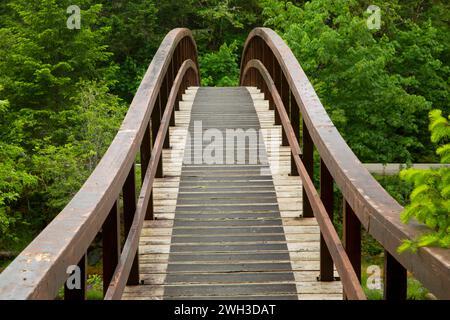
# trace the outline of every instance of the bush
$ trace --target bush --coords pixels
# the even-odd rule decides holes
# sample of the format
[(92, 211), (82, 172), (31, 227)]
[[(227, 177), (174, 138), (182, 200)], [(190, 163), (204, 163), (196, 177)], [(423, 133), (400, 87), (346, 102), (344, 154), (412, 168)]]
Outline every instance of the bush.
[(200, 69), (202, 81), (202, 86), (236, 86), (239, 82), (239, 76), (238, 55), (236, 54), (237, 48), (236, 42), (234, 42), (229, 46), (225, 43), (220, 47), (219, 51), (206, 54), (199, 59)]
[[(407, 223), (413, 218), (429, 227), (431, 231), (420, 235), (417, 239), (409, 240), (404, 240), (402, 245), (398, 249), (399, 253), (407, 250), (416, 251), (418, 247), (431, 246), (437, 246), (445, 248), (450, 248), (450, 168), (446, 167), (435, 170), (406, 169), (400, 173), (400, 177), (404, 180), (414, 184), (414, 189), (411, 193), (410, 197), (411, 203), (407, 205), (401, 215), (402, 222)], [(449, 162), (450, 158), (450, 143), (445, 143), (450, 140), (450, 128), (449, 121), (443, 116), (441, 110), (434, 110), (429, 113), (431, 137), (432, 142), (443, 144), (437, 149), (437, 153), (441, 158), (441, 163)]]

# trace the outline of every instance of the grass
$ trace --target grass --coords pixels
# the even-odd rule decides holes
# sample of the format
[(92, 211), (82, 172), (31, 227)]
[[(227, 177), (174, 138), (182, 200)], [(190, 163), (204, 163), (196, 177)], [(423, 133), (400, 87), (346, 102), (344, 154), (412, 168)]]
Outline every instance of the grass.
[[(88, 277), (87, 281), (86, 300), (103, 300), (103, 280), (101, 275), (97, 274), (89, 274)], [(64, 296), (64, 289), (65, 288), (61, 287), (56, 298), (56, 300), (63, 300)]]
[(97, 274), (92, 274), (88, 276), (87, 283), (87, 300), (103, 300), (103, 281), (102, 276), (101, 276)]

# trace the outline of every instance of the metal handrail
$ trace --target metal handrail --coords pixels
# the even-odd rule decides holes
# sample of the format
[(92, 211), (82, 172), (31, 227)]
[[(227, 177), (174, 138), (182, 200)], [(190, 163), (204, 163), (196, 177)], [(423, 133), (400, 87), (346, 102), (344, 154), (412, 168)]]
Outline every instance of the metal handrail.
[[(168, 100), (167, 106), (171, 108), (181, 97), (181, 91), (190, 86), (199, 86), (199, 77), (197, 63), (197, 48), (190, 29), (179, 28), (173, 30), (166, 35), (152, 61), (139, 87), (122, 124), (113, 141), (95, 169), (81, 188), (69, 203), (44, 230), (40, 233), (0, 275), (0, 299), (53, 299), (68, 278), (67, 269), (69, 265), (79, 265), (85, 275), (86, 251), (101, 229), (104, 234), (113, 235), (114, 240), (107, 243), (113, 248), (104, 248), (104, 257), (109, 262), (104, 267), (104, 278), (106, 272), (110, 278), (119, 260), (120, 244), (117, 248), (120, 237), (117, 226), (118, 217), (117, 202), (123, 189), (124, 194), (125, 228), (134, 235), (138, 230), (133, 222), (136, 205), (134, 175), (134, 166), (137, 154), (141, 150), (141, 162), (146, 169), (149, 163), (151, 146), (149, 129), (151, 120), (152, 131), (157, 132), (160, 127), (160, 116)], [(176, 76), (182, 70), (182, 79), (178, 78), (175, 83), (178, 89), (174, 101), (172, 88)], [(152, 158), (149, 166), (161, 165)], [(104, 289), (108, 288), (109, 279), (104, 279), (105, 284)], [(85, 287), (79, 295), (82, 299), (85, 294)], [(167, 141), (166, 133), (160, 140)], [(148, 211), (142, 205), (139, 210)], [(143, 185), (149, 189), (152, 185)], [(132, 254), (127, 250), (127, 256)]]
[[(241, 63), (241, 85), (254, 85), (260, 87), (266, 94), (267, 88), (259, 75), (252, 71), (245, 73), (248, 62), (255, 59), (261, 61), (268, 71), (281, 95), (286, 108), (290, 104), (299, 110), (303, 121), (303, 136), (311, 139), (311, 147), (306, 143), (303, 148), (303, 160), (308, 167), (310, 178), (312, 174), (312, 146), (316, 147), (322, 161), (321, 172), (329, 173), (339, 188), (345, 200), (345, 208), (357, 217), (356, 221), (383, 246), (390, 262), (388, 266), (393, 262), (412, 272), (419, 281), (439, 298), (450, 299), (450, 250), (439, 248), (420, 248), (417, 253), (407, 252), (400, 254), (396, 251), (403, 239), (413, 239), (428, 228), (413, 222), (407, 225), (400, 222), (400, 214), (404, 209), (373, 177), (355, 155), (344, 140), (332, 122), (298, 61), (286, 43), (270, 28), (256, 28), (251, 32), (246, 41)], [(360, 257), (351, 257), (353, 265)], [(406, 270), (403, 272), (406, 287)], [(385, 269), (398, 269), (398, 266), (393, 268), (388, 267)], [(304, 196), (305, 204), (309, 200)], [(355, 245), (348, 241), (349, 246)]]

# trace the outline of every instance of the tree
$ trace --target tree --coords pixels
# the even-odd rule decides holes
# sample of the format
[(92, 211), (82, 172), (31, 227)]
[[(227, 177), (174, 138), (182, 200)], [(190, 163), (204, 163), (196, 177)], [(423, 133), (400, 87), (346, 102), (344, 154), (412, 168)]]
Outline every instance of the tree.
[(0, 241), (14, 239), (22, 223), (27, 223), (30, 230), (40, 230), (56, 215), (79, 188), (93, 169), (113, 138), (125, 111), (122, 101), (109, 93), (109, 87), (115, 82), (110, 79), (117, 68), (111, 65), (112, 54), (108, 52), (105, 42), (109, 27), (100, 25), (101, 5), (91, 5), (91, 0), (80, 1), (82, 21), (81, 30), (69, 30), (66, 26), (67, 14), (66, 9), (71, 3), (67, 1), (48, 0), (38, 1), (10, 0), (6, 6), (0, 6), (2, 21), (0, 49), (0, 87), (4, 87), (0, 109)]
[(358, 1), (344, 1), (318, 0), (305, 3), (302, 8), (289, 2), (263, 1), (266, 25), (274, 27), (288, 43), (301, 64), (334, 122), (352, 149), (362, 161), (377, 162), (404, 162), (425, 160), (432, 160), (431, 151), (427, 138), (419, 129), (425, 126), (426, 115), (434, 104), (440, 105), (448, 100), (448, 68), (439, 60), (442, 55), (443, 48), (434, 27), (428, 23), (417, 24), (411, 19), (400, 17), (400, 7), (396, 2), (381, 1), (379, 5), (382, 9), (382, 23), (381, 30), (368, 30), (366, 23), (366, 3)]
[(156, 6), (155, 1), (143, 0), (136, 0), (132, 1), (124, 0), (114, 0), (116, 1), (102, 0), (101, 25), (110, 29), (105, 39), (109, 49), (113, 54), (113, 60), (118, 68), (112, 76), (115, 81), (111, 89), (116, 94), (130, 103), (151, 60), (166, 32), (158, 33), (158, 28), (157, 15), (158, 11)]
[[(9, 100), (13, 111), (26, 107), (36, 110), (42, 109), (54, 111), (64, 110), (70, 103), (71, 93), (76, 90), (76, 83), (81, 79), (88, 79), (103, 78), (108, 70), (109, 64), (106, 63), (111, 56), (102, 42), (108, 28), (93, 28), (97, 22), (101, 6), (97, 5), (90, 6), (81, 11), (82, 19), (82, 26), (80, 30), (71, 30), (66, 27), (67, 14), (65, 9), (70, 5), (71, 1), (42, 0), (15, 0), (9, 2), (10, 14), (17, 17), (0, 30), (2, 41), (0, 48), (0, 54), (3, 58), (0, 62), (0, 82), (4, 87), (4, 94)], [(79, 5), (83, 8), (82, 4), (88, 4), (88, 1), (82, 1)]]
[(200, 66), (201, 76), (203, 86), (234, 86), (238, 85), (239, 75), (238, 57), (236, 53), (237, 49), (237, 44), (235, 43), (229, 46), (225, 43), (220, 48), (218, 52), (208, 53), (201, 57), (199, 62)]
[[(24, 155), (24, 151), (21, 147), (13, 145), (0, 141), (0, 238), (14, 239), (14, 233), (10, 231), (14, 225), (23, 218), (23, 212), (14, 207), (18, 200), (26, 198), (29, 190), (37, 185), (37, 178), (26, 171), (26, 163), (27, 159)], [(9, 102), (5, 100), (0, 100), (0, 129), (5, 128), (4, 120), (9, 108)], [(0, 94), (3, 88), (0, 87)]]

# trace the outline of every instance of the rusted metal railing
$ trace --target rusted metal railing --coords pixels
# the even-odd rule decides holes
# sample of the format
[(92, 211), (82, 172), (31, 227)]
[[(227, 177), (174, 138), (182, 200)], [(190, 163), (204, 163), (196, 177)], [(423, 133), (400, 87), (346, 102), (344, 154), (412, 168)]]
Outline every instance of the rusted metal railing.
[[(407, 270), (411, 271), (418, 280), (440, 299), (450, 299), (450, 250), (435, 248), (422, 248), (416, 253), (407, 252), (399, 255), (396, 250), (403, 239), (413, 239), (426, 228), (415, 224), (404, 225), (400, 220), (400, 214), (403, 209), (378, 183), (354, 154), (331, 121), (307, 77), (290, 49), (273, 30), (266, 28), (256, 28), (250, 34), (246, 41), (241, 63), (241, 85), (258, 87), (269, 101), (269, 107), (275, 111), (275, 120), (277, 125), (283, 125), (283, 145), (291, 147), (292, 174), (301, 176), (303, 183), (303, 217), (316, 217), (321, 230), (320, 263), (320, 281), (333, 281), (333, 266), (335, 264), (342, 281), (345, 295), (348, 299), (365, 299), (359, 284), (361, 277), (361, 226), (385, 248), (384, 293), (386, 299), (406, 299)], [(343, 246), (333, 226), (333, 188), (335, 182), (343, 195)], [(313, 157), (314, 147), (320, 156), (320, 196), (312, 183), (314, 163)], [(302, 142), (300, 147), (298, 141)]]
[[(177, 110), (182, 93), (190, 86), (199, 86), (196, 43), (188, 29), (174, 29), (166, 36), (148, 69), (120, 129), (109, 148), (92, 174), (66, 207), (0, 275), (0, 299), (54, 299), (68, 278), (67, 267), (76, 264), (81, 272), (81, 289), (65, 290), (65, 299), (84, 299), (86, 294), (86, 252), (100, 231), (103, 243), (103, 271), (105, 299), (119, 299), (126, 285), (139, 284), (138, 242), (144, 220), (153, 218), (152, 188), (154, 179), (162, 176), (162, 150), (170, 146), (168, 127), (174, 124), (174, 110)], [(275, 122), (283, 128), (282, 144), (291, 148), (292, 175), (300, 175), (303, 182), (303, 216), (316, 218), (321, 229), (320, 281), (334, 281), (334, 264), (341, 278), (346, 299), (366, 299), (361, 287), (361, 226), (385, 248), (385, 299), (402, 299), (406, 297), (406, 270), (410, 270), (437, 298), (450, 299), (450, 250), (435, 248), (422, 248), (416, 253), (398, 254), (396, 250), (403, 239), (413, 239), (426, 228), (416, 224), (402, 225), (399, 216), (402, 208), (375, 180), (347, 145), (331, 121), (301, 67), (289, 48), (275, 32), (266, 28), (256, 28), (250, 34), (245, 45), (241, 66), (241, 85), (259, 87), (267, 97), (271, 109), (275, 110)], [(333, 188), (335, 182), (343, 195), (343, 240), (341, 241), (333, 225)], [(313, 185), (314, 147), (320, 156), (320, 193)], [(137, 183), (135, 175), (136, 158), (140, 154), (141, 178), (140, 196), (136, 196)], [(122, 207), (125, 243), (122, 248), (119, 212)]]
[[(66, 283), (68, 265), (78, 265), (82, 284), (80, 289), (65, 289), (65, 299), (85, 299), (86, 291), (86, 252), (96, 236), (101, 231), (103, 246), (103, 283), (105, 299), (113, 299), (120, 298), (126, 284), (139, 284), (138, 242), (144, 219), (153, 219), (152, 188), (154, 178), (162, 177), (162, 149), (169, 147), (168, 126), (174, 124), (174, 110), (178, 110), (178, 104), (184, 91), (190, 86), (199, 86), (196, 44), (189, 29), (173, 29), (163, 40), (149, 67), (131, 104), (128, 112), (115, 138), (93, 173), (66, 207), (0, 275), (0, 299), (52, 299), (56, 297), (60, 288)], [(139, 152), (140, 156), (142, 186), (140, 196), (136, 199), (135, 163)], [(119, 215), (119, 200), (122, 195), (123, 202), (123, 215), (125, 243), (121, 249), (121, 229)]]

